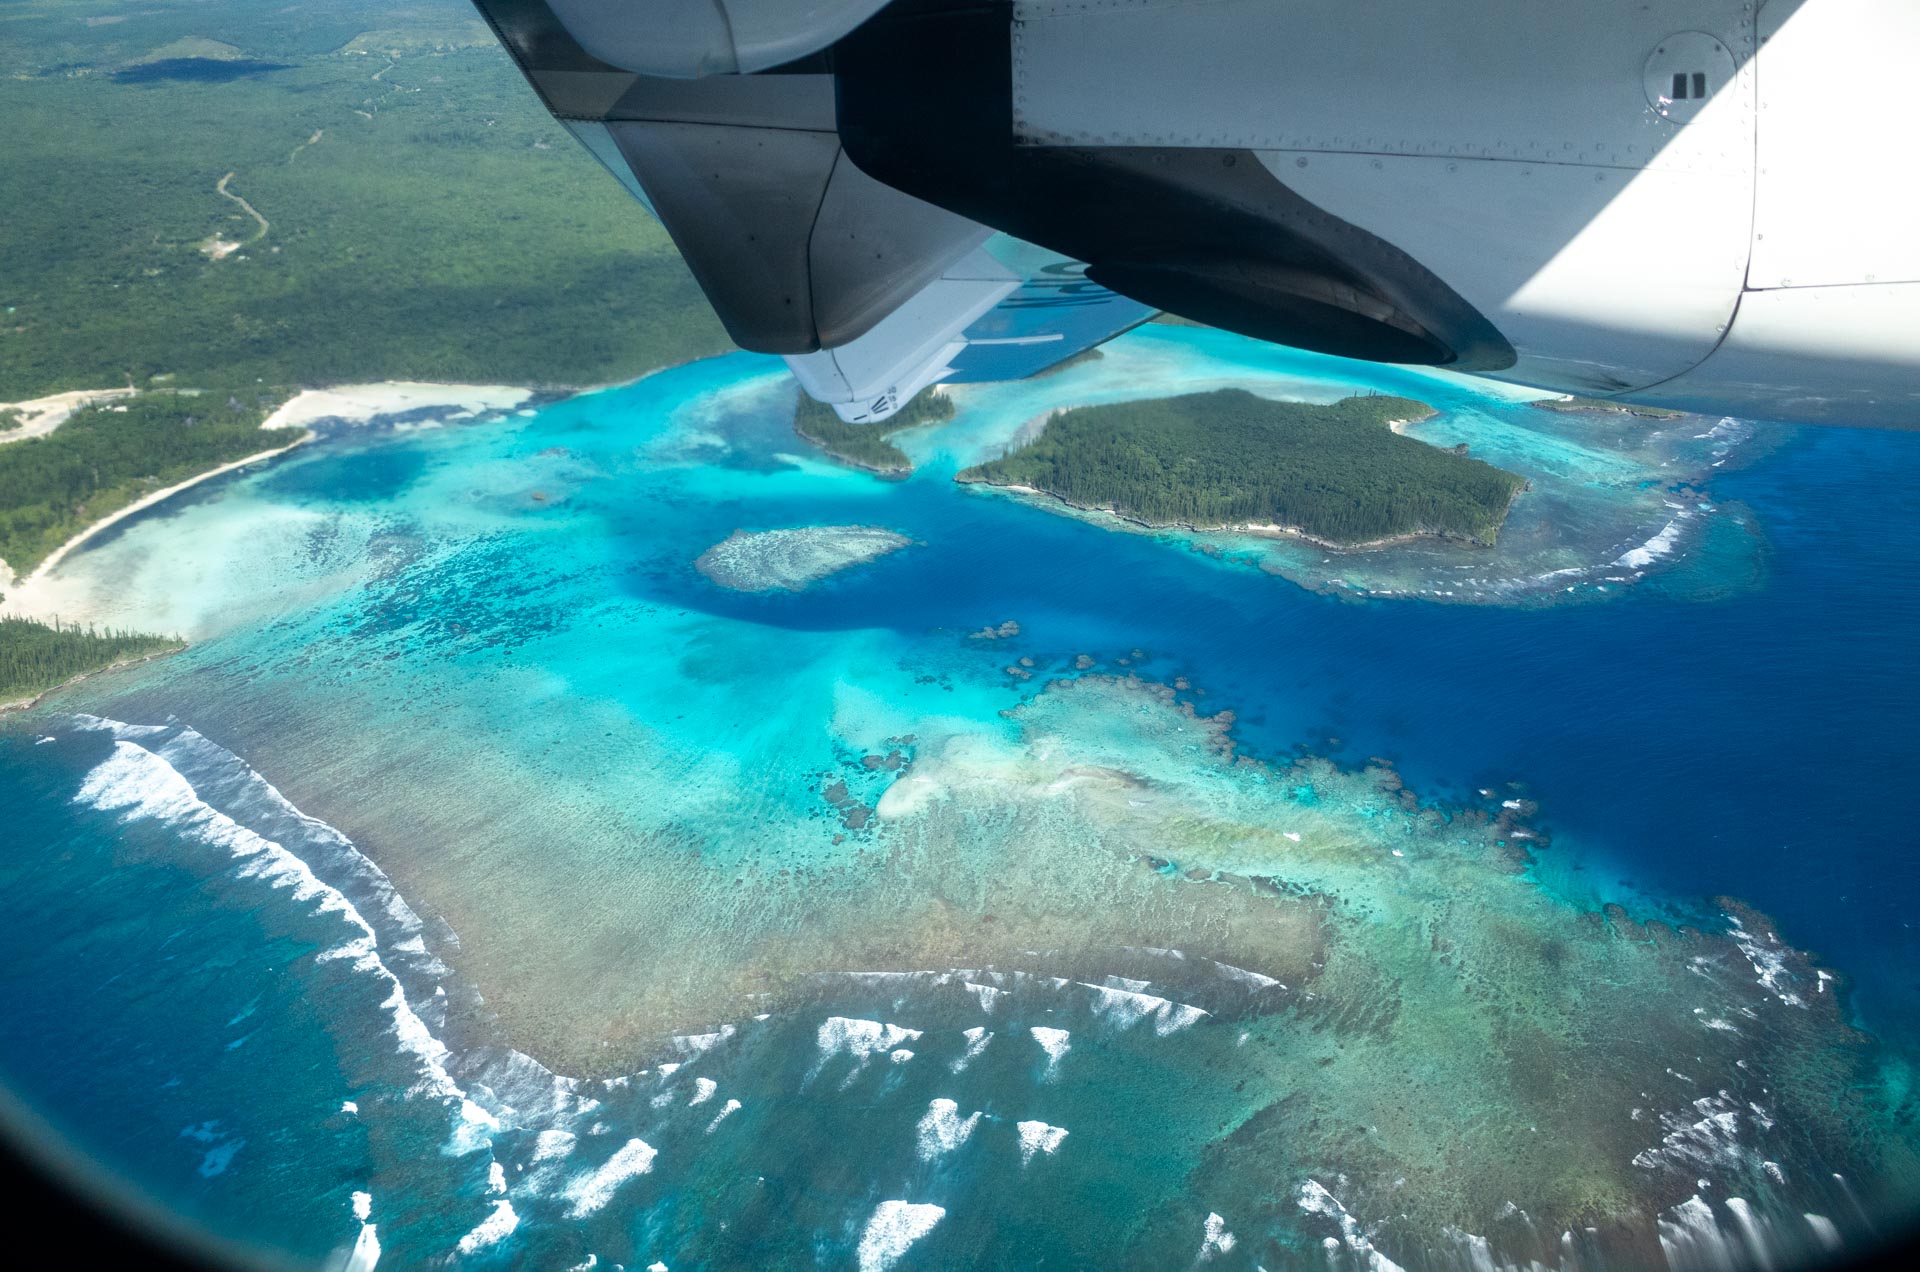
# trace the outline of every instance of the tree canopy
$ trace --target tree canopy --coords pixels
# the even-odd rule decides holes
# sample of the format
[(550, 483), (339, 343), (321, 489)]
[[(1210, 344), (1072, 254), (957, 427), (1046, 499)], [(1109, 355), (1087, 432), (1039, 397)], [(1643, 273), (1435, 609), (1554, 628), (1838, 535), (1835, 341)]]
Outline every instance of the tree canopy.
[(960, 473), (958, 480), (1036, 488), (1081, 507), (1107, 509), (1149, 525), (1215, 529), (1251, 525), (1284, 527), (1344, 546), (1407, 534), (1427, 534), (1491, 544), (1524, 478), (1475, 459), (1395, 433), (1389, 424), (1433, 414), (1426, 404), (1393, 396), (1351, 397), (1329, 405), (1269, 400), (1236, 388), (1213, 392), (1071, 409), (1054, 415), (1038, 438), (1015, 451)]
[(923, 390), (884, 422), (851, 425), (841, 420), (832, 408), (801, 394), (793, 422), (797, 433), (840, 461), (888, 477), (903, 477), (913, 470), (908, 456), (888, 440), (892, 434), (927, 423), (952, 419), (955, 409), (949, 397), (931, 389)]

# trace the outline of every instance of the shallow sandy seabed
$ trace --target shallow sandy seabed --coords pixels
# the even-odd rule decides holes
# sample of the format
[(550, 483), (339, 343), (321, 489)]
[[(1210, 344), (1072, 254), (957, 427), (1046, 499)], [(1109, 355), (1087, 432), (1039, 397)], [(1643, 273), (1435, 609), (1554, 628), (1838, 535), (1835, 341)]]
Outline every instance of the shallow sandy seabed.
[[(1144, 1207), (1119, 1228), (1079, 1238), (1163, 1255), (1190, 1241), (1196, 1201), (1230, 1217), (1238, 1241), (1285, 1243), (1322, 1221), (1363, 1267), (1372, 1246), (1441, 1263), (1490, 1239), (1505, 1259), (1556, 1259), (1569, 1231), (1612, 1257), (1647, 1262), (1697, 1239), (1724, 1255), (1727, 1239), (1697, 1196), (1741, 1199), (1773, 1255), (1816, 1250), (1825, 1230), (1808, 1219), (1910, 1196), (1919, 1176), (1904, 1067), (1844, 1023), (1835, 978), (1780, 941), (1764, 917), (1724, 900), (1725, 931), (1706, 933), (1571, 907), (1532, 881), (1525, 801), (1462, 809), (1423, 805), (1384, 764), (1348, 769), (1308, 755), (1276, 762), (1238, 753), (1229, 717), (1201, 717), (1169, 687), (1129, 675), (1058, 679), (1007, 712), (1010, 733), (941, 731), (849, 759), (837, 783), (885, 774), (871, 819), (827, 791), (863, 848), (840, 865), (774, 870), (748, 856), (572, 880), (513, 917), (456, 914), (431, 944), (485, 1000), (459, 1034), (491, 1034), (557, 1072), (609, 1081), (563, 1084), (582, 1121), (615, 1116), (637, 1069), (659, 1060), (660, 1100), (701, 1107), (723, 1089), (823, 1134), (840, 1101), (881, 1101), (902, 1079), (868, 1073), (921, 1063), (958, 1076), (1000, 1035), (993, 1061), (1013, 1082), (1071, 1133), (1089, 1187), (1142, 1136), (1168, 1161), (1125, 1185)], [(494, 1113), (531, 1129), (540, 1070), (468, 1046), (447, 1064)], [(702, 1180), (752, 1174), (753, 1138), (681, 1158)], [(819, 1057), (794, 1081), (817, 1021)], [(207, 748), (191, 738), (168, 749), (177, 762)], [(128, 786), (111, 761), (90, 780)]]
[(719, 586), (746, 592), (797, 591), (841, 571), (910, 546), (910, 538), (875, 526), (811, 526), (758, 531), (740, 530), (703, 552), (695, 563), (700, 572)]

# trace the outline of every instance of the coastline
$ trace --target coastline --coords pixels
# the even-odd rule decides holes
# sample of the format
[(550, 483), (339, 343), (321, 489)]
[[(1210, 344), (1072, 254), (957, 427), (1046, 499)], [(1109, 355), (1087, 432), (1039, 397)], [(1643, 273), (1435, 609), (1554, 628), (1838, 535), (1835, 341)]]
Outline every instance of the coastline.
[[(849, 455), (835, 448), (827, 441), (806, 431), (803, 425), (796, 422), (794, 426), (795, 434), (833, 461), (844, 466), (868, 473), (886, 481), (904, 481), (913, 474), (912, 464), (880, 466)], [(881, 434), (882, 441), (892, 434)]]
[(360, 426), (378, 419), (421, 411), (451, 409), (449, 418), (465, 419), (492, 411), (508, 411), (523, 407), (538, 394), (533, 388), (505, 385), (455, 384), (411, 381), (387, 381), (301, 390), (267, 417), (261, 428), (306, 427), (325, 421), (338, 421)]
[[(1321, 538), (1297, 527), (1254, 523), (1201, 528), (1187, 523), (1151, 523), (1126, 514), (1111, 506), (1085, 506), (1052, 492), (1024, 485), (996, 483), (979, 479), (966, 481), (955, 478), (956, 483), (1002, 491), (1037, 507), (1046, 508), (1049, 502), (1062, 505), (1088, 520), (1105, 519), (1121, 523), (1108, 528), (1130, 532), (1158, 533), (1169, 531), (1200, 535), (1231, 534), (1303, 542), (1334, 553), (1357, 553), (1424, 540), (1488, 549), (1496, 545), (1479, 540), (1427, 531), (1415, 531), (1354, 543), (1342, 543)], [(1523, 489), (1509, 498), (1508, 513)]]
[(5, 596), (8, 609), (44, 622), (54, 611), (43, 611), (34, 604), (35, 594), (48, 575), (70, 555), (98, 533), (207, 480), (249, 465), (274, 458), (315, 439), (318, 434), (308, 431), (293, 442), (232, 461), (147, 495), (88, 525), (60, 545), (24, 577), (17, 577)]
[[(283, 455), (321, 436), (311, 426), (325, 422), (364, 425), (383, 418), (432, 410), (447, 410), (451, 419), (466, 419), (488, 413), (518, 410), (540, 395), (537, 390), (521, 386), (389, 381), (301, 390), (277, 408), (260, 424), (262, 429), (301, 427), (303, 435), (291, 443), (236, 459), (149, 494), (83, 527), (23, 576), (0, 560), (0, 577), (13, 580), (3, 589), (7, 611), (44, 622), (59, 614), (60, 607), (48, 593), (48, 578), (64, 561), (102, 531), (215, 477)], [(43, 413), (19, 432), (0, 435), (9, 440), (49, 434), (76, 409), (93, 401), (131, 395), (135, 389), (81, 390), (18, 405), (39, 407)], [(567, 390), (566, 397), (587, 390)]]
[(25, 712), (38, 706), (48, 698), (87, 679), (125, 668), (135, 666), (161, 658), (170, 657), (184, 651), (189, 645), (182, 641), (173, 647), (137, 656), (121, 658), (101, 667), (78, 673), (30, 697), (0, 702), (0, 716), (12, 712)]

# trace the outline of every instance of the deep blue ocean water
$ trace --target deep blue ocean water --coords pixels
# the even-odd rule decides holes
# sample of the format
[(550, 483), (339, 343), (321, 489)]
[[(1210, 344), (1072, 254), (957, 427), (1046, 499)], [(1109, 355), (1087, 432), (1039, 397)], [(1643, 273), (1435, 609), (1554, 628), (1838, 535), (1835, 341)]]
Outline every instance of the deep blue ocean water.
[[(1696, 594), (1653, 575), (1610, 601), (1529, 608), (1334, 598), (1152, 538), (1111, 532), (1008, 500), (954, 489), (940, 457), (904, 485), (792, 467), (780, 395), (770, 424), (763, 394), (718, 415), (724, 446), (645, 459), (671, 471), (648, 500), (608, 497), (585, 514), (594, 537), (556, 546), (545, 575), (487, 526), (419, 532), (404, 567), (363, 588), (375, 601), (298, 598), (147, 673), (131, 690), (92, 686), (68, 704), (155, 726), (171, 715), (235, 751), (307, 813), (350, 831), (370, 820), (346, 794), (367, 784), (337, 733), (260, 744), (299, 695), (384, 693), (456, 642), (430, 613), (500, 624), (507, 650), (451, 653), (447, 684), (525, 674), (509, 655), (530, 648), (535, 671), (570, 678), (552, 710), (529, 704), (517, 738), (560, 720), (567, 694), (647, 704), (655, 719), (717, 697), (746, 718), (757, 701), (805, 700), (811, 681), (919, 658), (958, 685), (955, 709), (989, 717), (1018, 687), (989, 688), (995, 658), (957, 646), (956, 634), (1011, 617), (1022, 628), (1017, 651), (1049, 667), (1085, 651), (1204, 689), (1206, 709), (1230, 708), (1249, 751), (1280, 756), (1300, 746), (1350, 762), (1386, 756), (1423, 797), (1460, 805), (1524, 793), (1553, 837), (1534, 868), (1541, 881), (1583, 907), (1619, 900), (1637, 913), (1703, 918), (1724, 893), (1757, 907), (1849, 980), (1859, 1022), (1902, 1047), (1920, 1044), (1920, 892), (1912, 776), (1920, 762), (1920, 433), (1800, 429), (1710, 479), (1713, 500), (1746, 508), (1764, 546), (1758, 580)], [(115, 750), (112, 736), (44, 716), (1, 730), (0, 1067), (10, 1086), (91, 1151), (212, 1226), (320, 1259), (356, 1241), (355, 1194), (367, 1192), (387, 1266), (408, 1266), (449, 1250), (502, 1193), (476, 1158), (442, 1150), (448, 1127), (406, 1100), (418, 1077), (390, 1058), (388, 994), (313, 956), (355, 936), (327, 906), (282, 914), (199, 821), (127, 820), (73, 797)], [(766, 363), (738, 357), (656, 377), (614, 399), (584, 399), (501, 425), (333, 440), (281, 468), (198, 493), (188, 507), (228, 516), (236, 505), (371, 509), (462, 489), (491, 517), (498, 470), (566, 446), (579, 458), (623, 411), (660, 429), (672, 403), (767, 379)], [(917, 546), (798, 593), (743, 595), (717, 590), (686, 563), (736, 527), (885, 524)], [(614, 680), (581, 652), (593, 639), (552, 617), (563, 587), (592, 587), (725, 661), (745, 649), (762, 662), (721, 666), (696, 693)], [(701, 1176), (618, 1238), (594, 1208), (563, 1238), (534, 1223), (476, 1255), (564, 1265), (632, 1238), (634, 1266), (743, 1203), (738, 1179)], [(436, 924), (383, 918), (322, 862), (339, 847), (206, 757), (174, 763), (209, 806), (287, 847), (347, 894), (390, 949)], [(743, 1165), (799, 1195), (861, 1197), (870, 1144), (796, 1173)], [(465, 991), (425, 956), (405, 966), (390, 968), (430, 1029)], [(743, 1237), (673, 1267), (792, 1257)], [(402, 881), (429, 846), (356, 839)], [(408, 727), (430, 733), (451, 695), (419, 686)], [(817, 1255), (831, 1265), (869, 1234), (859, 1225), (817, 1236)], [(760, 760), (787, 742), (733, 742), (711, 723), (700, 743)], [(121, 530), (122, 547), (179, 521), (176, 509)], [(603, 445), (608, 466), (639, 450), (631, 435)], [(344, 523), (298, 542), (321, 559)], [(421, 1206), (435, 1188), (463, 1194), (466, 1208)], [(375, 799), (405, 800), (408, 778), (399, 772)], [(397, 519), (379, 533), (402, 539), (419, 528)], [(540, 1168), (529, 1139), (515, 1169)], [(501, 700), (534, 701), (518, 679)], [(454, 1074), (471, 1091), (480, 1059)]]

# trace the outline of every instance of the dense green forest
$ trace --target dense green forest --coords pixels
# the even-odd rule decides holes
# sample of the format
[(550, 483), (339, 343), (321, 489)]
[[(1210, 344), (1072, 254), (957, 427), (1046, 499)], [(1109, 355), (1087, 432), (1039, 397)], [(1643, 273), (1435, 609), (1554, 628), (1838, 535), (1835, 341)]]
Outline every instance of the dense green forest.
[(560, 387), (612, 383), (730, 346), (663, 229), (552, 120), (465, 0), (346, 0), (286, 6), (243, 0), (21, 0), (0, 6), (0, 116), (7, 120), (0, 230), (0, 404), (73, 389), (139, 384), (172, 372), (178, 385), (294, 387), (394, 379), (473, 381)]
[(888, 440), (891, 435), (922, 424), (952, 419), (955, 409), (949, 397), (930, 388), (918, 394), (889, 419), (876, 424), (846, 424), (829, 408), (802, 393), (795, 411), (794, 426), (799, 435), (823, 449), (829, 456), (889, 478), (902, 478), (913, 470), (908, 456)]
[(959, 481), (1034, 487), (1086, 508), (1107, 508), (1146, 524), (1204, 529), (1243, 525), (1282, 525), (1335, 544), (1356, 544), (1397, 535), (1430, 534), (1491, 544), (1524, 478), (1476, 460), (1392, 432), (1390, 421), (1426, 417), (1432, 408), (1408, 399), (1383, 396), (1353, 397), (1328, 405), (1273, 401), (1233, 389), (1200, 394), (1072, 409), (1054, 416), (1037, 439), (1016, 451), (958, 474)]
[(0, 703), (31, 698), (77, 675), (99, 670), (120, 661), (181, 648), (180, 640), (110, 629), (83, 628), (55, 623), (50, 625), (18, 617), (0, 617)]
[(22, 578), (57, 546), (87, 525), (157, 490), (239, 458), (292, 443), (300, 430), (260, 428), (275, 399), (251, 394), (149, 392), (123, 401), (79, 409), (53, 434), (0, 445), (0, 557)]

